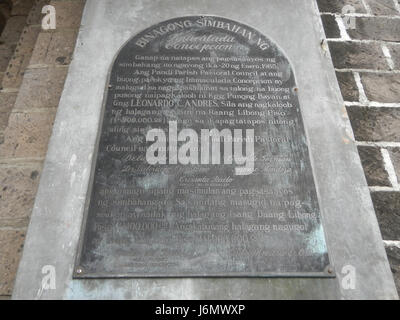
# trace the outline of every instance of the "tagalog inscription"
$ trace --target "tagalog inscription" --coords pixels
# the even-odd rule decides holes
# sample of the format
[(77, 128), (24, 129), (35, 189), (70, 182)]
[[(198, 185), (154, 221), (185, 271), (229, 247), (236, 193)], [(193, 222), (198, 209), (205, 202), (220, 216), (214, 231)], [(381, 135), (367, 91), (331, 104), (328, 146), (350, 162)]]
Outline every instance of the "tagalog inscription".
[(275, 43), (251, 27), (223, 18), (212, 16), (189, 16), (170, 20), (148, 28), (127, 42), (117, 55), (109, 76), (100, 129), (75, 272), (74, 277), (130, 277), (243, 276), (329, 276), (329, 261), (301, 111), (294, 73), (288, 60)]

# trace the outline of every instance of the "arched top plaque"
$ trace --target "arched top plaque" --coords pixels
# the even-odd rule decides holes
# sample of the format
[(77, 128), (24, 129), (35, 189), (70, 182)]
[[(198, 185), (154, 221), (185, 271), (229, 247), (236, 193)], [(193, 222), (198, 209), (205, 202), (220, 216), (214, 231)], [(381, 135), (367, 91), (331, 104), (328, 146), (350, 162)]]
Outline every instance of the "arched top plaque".
[(140, 32), (125, 44), (114, 60), (108, 80), (86, 209), (75, 273), (76, 278), (99, 277), (167, 277), (230, 276), (257, 277), (280, 276), (332, 276), (327, 250), (294, 73), (287, 58), (276, 44), (253, 28), (238, 22), (215, 16), (188, 16), (168, 20)]

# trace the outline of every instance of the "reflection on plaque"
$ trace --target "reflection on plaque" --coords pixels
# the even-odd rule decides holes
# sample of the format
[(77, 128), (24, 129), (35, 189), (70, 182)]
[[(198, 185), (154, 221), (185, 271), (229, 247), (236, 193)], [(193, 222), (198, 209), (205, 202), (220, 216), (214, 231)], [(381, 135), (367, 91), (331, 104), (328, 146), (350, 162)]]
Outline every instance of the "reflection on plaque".
[(74, 277), (94, 277), (281, 276), (331, 276), (327, 251), (294, 74), (289, 62), (277, 45), (251, 27), (223, 18), (211, 16), (193, 16), (173, 19), (149, 28), (128, 41), (118, 54), (113, 64), (108, 82), (84, 221)]

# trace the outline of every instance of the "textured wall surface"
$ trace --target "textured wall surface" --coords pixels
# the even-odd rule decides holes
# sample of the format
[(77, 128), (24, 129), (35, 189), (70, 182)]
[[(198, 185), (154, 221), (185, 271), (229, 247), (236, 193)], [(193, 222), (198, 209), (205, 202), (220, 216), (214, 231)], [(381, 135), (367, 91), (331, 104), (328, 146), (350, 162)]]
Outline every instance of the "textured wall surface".
[[(6, 298), (11, 295), (15, 276), (23, 245), (46, 153), (55, 115), (74, 48), (83, 9), (84, 1), (78, 0), (12, 0), (3, 8), (4, 12), (9, 14), (1, 37), (0, 52), (0, 75), (2, 79), (2, 87), (0, 93), (0, 297)], [(43, 15), (42, 9), (45, 4), (52, 4), (56, 9), (56, 30), (42, 30), (41, 25)]]
[(387, 253), (398, 290), (400, 289), (400, 118), (400, 0), (342, 0), (338, 1), (318, 0), (319, 7), (338, 80), (350, 119), (377, 216)]

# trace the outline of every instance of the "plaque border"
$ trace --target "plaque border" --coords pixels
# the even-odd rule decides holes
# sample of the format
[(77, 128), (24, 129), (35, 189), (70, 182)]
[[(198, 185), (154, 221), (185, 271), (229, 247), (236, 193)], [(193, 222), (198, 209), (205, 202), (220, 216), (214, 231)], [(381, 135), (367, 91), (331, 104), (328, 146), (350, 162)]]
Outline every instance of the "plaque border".
[(289, 63), (292, 71), (296, 87), (298, 87), (298, 83), (294, 66), (285, 51), (278, 45), (276, 41), (254, 27), (237, 19), (232, 19), (225, 16), (209, 14), (190, 14), (170, 18), (151, 25), (137, 32), (128, 38), (120, 47), (114, 56), (108, 70), (102, 101), (96, 139), (91, 161), (91, 167), (89, 180), (84, 207), (83, 217), (79, 234), (79, 238), (74, 261), (74, 267), (72, 275), (72, 279), (80, 280), (89, 279), (109, 279), (162, 278), (336, 278), (336, 271), (331, 262), (329, 251), (329, 245), (324, 224), (323, 211), (320, 204), (320, 196), (317, 181), (315, 176), (313, 160), (311, 153), (310, 142), (307, 128), (305, 124), (302, 108), (299, 97), (297, 96), (304, 133), (307, 144), (308, 155), (316, 194), (319, 212), (320, 224), (323, 230), (325, 244), (328, 264), (325, 266), (324, 271), (316, 272), (258, 272), (251, 274), (248, 272), (228, 272), (200, 274), (202, 273), (177, 274), (125, 273), (117, 273), (97, 272), (85, 273), (79, 262), (80, 262), (83, 250), (84, 238), (94, 182), (97, 159), (105, 112), (108, 94), (112, 88), (109, 83), (115, 62), (120, 53), (131, 40), (140, 34), (146, 31), (154, 28), (160, 25), (180, 18), (207, 17), (221, 18), (238, 23), (255, 31), (275, 45)]

